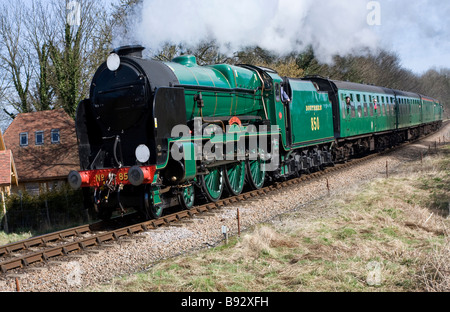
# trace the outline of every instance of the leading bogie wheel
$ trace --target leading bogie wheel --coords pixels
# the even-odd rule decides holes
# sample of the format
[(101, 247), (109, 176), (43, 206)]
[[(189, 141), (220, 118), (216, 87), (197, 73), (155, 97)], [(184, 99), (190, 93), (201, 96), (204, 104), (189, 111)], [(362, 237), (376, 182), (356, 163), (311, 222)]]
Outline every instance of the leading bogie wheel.
[(189, 186), (181, 188), (183, 189), (179, 192), (178, 197), (179, 203), (182, 208), (182, 209), (187, 210), (191, 209), (194, 205), (195, 195), (195, 189), (193, 184)]
[(145, 214), (148, 219), (152, 218), (157, 219), (161, 217), (163, 213), (163, 209), (161, 206), (155, 205), (154, 206), (153, 199), (153, 198), (150, 191), (146, 190), (144, 191), (143, 206), (144, 210), (143, 208)]

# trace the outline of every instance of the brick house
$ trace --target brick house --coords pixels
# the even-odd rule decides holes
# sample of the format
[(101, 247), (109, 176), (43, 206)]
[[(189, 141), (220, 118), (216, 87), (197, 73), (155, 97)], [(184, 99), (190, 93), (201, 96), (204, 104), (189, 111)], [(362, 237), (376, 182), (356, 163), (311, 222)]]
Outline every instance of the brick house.
[(27, 191), (30, 195), (35, 195), (65, 184), (70, 170), (80, 170), (76, 133), (74, 120), (62, 109), (56, 110), (35, 112), (18, 114), (11, 124), (4, 133), (4, 141), (7, 148), (11, 150), (14, 158), (18, 176), (18, 186), (12, 186), (12, 192)]

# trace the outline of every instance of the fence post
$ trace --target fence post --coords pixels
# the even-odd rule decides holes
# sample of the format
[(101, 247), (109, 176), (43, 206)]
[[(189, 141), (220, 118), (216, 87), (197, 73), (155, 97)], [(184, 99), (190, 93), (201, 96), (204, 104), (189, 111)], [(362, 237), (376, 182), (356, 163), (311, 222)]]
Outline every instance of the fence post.
[(237, 210), (237, 217), (238, 233), (239, 238), (241, 234), (240, 223), (240, 212), (238, 207)]

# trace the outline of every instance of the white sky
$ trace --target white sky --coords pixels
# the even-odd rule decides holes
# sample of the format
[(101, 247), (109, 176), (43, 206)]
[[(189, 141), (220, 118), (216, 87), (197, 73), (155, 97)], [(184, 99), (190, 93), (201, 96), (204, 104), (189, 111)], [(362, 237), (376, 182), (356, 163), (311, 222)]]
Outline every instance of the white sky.
[(433, 67), (439, 68), (442, 67), (450, 68), (450, 1), (446, 0), (381, 0), (382, 10), (382, 21), (378, 31), (381, 44), (389, 49), (398, 53), (404, 66), (419, 74)]

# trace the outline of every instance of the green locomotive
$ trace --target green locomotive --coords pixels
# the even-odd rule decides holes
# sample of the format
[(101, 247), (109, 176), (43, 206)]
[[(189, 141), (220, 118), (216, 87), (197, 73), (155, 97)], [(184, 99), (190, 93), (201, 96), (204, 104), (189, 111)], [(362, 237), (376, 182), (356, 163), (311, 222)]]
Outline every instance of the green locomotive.
[(199, 66), (194, 56), (185, 55), (168, 62), (142, 59), (142, 46), (129, 46), (115, 49), (106, 62), (99, 68), (92, 81), (90, 97), (79, 104), (76, 121), (82, 172), (70, 172), (69, 181), (73, 188), (84, 188), (86, 206), (94, 205), (101, 219), (108, 219), (116, 208), (123, 212), (128, 208), (135, 208), (149, 218), (161, 216), (165, 208), (179, 205), (187, 210), (196, 203), (216, 201), (225, 196), (238, 196), (245, 188), (259, 189), (268, 181), (286, 178), (317, 170), (357, 154), (387, 147), (436, 129), (442, 118), (442, 106), (433, 99), (411, 93), (314, 77), (299, 79), (281, 77), (271, 69), (247, 65), (234, 66), (226, 64)]

